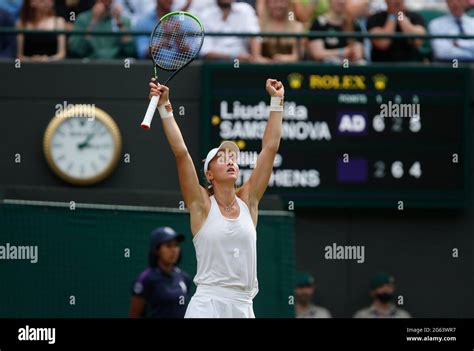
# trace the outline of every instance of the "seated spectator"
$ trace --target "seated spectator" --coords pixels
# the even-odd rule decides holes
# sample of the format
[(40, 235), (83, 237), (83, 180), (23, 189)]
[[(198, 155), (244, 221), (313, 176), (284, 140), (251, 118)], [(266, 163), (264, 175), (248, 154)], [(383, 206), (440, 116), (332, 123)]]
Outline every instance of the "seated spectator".
[(385, 0), (369, 0), (369, 9), (370, 14), (372, 14), (380, 12), (388, 10), (387, 9), (387, 5)]
[[(267, 11), (263, 15), (260, 21), (261, 32), (277, 32), (302, 33), (304, 29), (302, 23), (295, 21), (289, 21), (288, 14), (290, 6), (290, 0), (266, 0), (266, 7)], [(262, 42), (262, 55), (276, 62), (293, 62), (299, 60), (298, 40), (294, 38), (277, 38), (265, 37)]]
[[(386, 0), (387, 6), (387, 11), (380, 12), (373, 15), (368, 19), (367, 27), (370, 33), (377, 34), (390, 34), (394, 33), (417, 34), (426, 34), (424, 19), (417, 13), (405, 10), (404, 0)], [(373, 62), (422, 61), (422, 56), (417, 49), (423, 44), (423, 39), (400, 39), (382, 38), (380, 39), (372, 39), (372, 46), (371, 58)], [(404, 20), (398, 20), (401, 15)]]
[[(0, 58), (14, 58), (16, 55), (16, 42), (15, 35), (11, 34), (2, 34), (0, 37)], [(6, 10), (0, 8), (0, 27), (10, 28), (15, 26), (13, 18)]]
[[(149, 0), (145, 1), (141, 0), (116, 0), (117, 4), (119, 4), (122, 8), (122, 15), (130, 20), (133, 29), (141, 19), (148, 16), (152, 13), (156, 13), (156, 6), (157, 0)], [(169, 1), (163, 1), (165, 3)], [(149, 31), (151, 32), (153, 28)]]
[[(367, 34), (367, 21), (370, 14), (370, 0), (348, 0), (347, 7), (347, 11), (352, 14), (353, 17), (357, 26), (360, 28), (361, 32)], [(363, 41), (363, 55), (366, 61), (370, 61), (370, 57), (372, 45), (371, 44), (370, 39), (364, 37)]]
[(395, 281), (394, 277), (386, 273), (378, 273), (371, 279), (370, 286), (370, 296), (372, 297), (373, 301), (372, 305), (356, 312), (353, 318), (411, 318), (410, 314), (406, 311), (397, 307), (393, 302), (395, 299)]
[(71, 30), (75, 21), (79, 14), (83, 12), (91, 9), (95, 2), (95, 0), (55, 0), (55, 10), (57, 15), (65, 19), (66, 27), (69, 30)]
[[(46, 33), (40, 34), (21, 34), (17, 36), (17, 56), (20, 60), (43, 61), (60, 60), (65, 58), (66, 52), (66, 40), (65, 35), (59, 35)], [(65, 30), (65, 22), (63, 18), (55, 16), (53, 4), (53, 0), (25, 0), (22, 7), (19, 20), (16, 27), (20, 29), (37, 30)]]
[[(72, 55), (76, 57), (100, 59), (109, 59), (131, 57), (135, 57), (135, 44), (132, 36), (102, 36), (88, 34), (86, 35), (72, 35), (69, 39), (69, 47)], [(121, 7), (116, 5), (112, 7), (112, 0), (96, 0), (92, 9), (79, 15), (74, 25), (73, 30), (83, 30), (92, 33), (96, 30), (99, 31), (130, 31), (130, 21), (121, 15)]]
[[(363, 47), (360, 39), (356, 40), (352, 39), (329, 37), (322, 39), (314, 39), (309, 42), (309, 54), (311, 58), (318, 61), (326, 62), (341, 63), (345, 58), (353, 62), (363, 62)], [(330, 0), (330, 6), (328, 12), (321, 16), (317, 17), (312, 26), (310, 31), (343, 32), (359, 32), (360, 28), (353, 20), (351, 14), (347, 13), (346, 0)]]
[[(134, 28), (134, 31), (143, 31), (151, 33), (155, 26), (158, 22), (161, 17), (172, 11), (173, 0), (155, 0), (155, 8), (153, 11), (149, 12), (140, 19), (139, 19)], [(150, 39), (149, 35), (147, 36), (136, 36), (137, 55), (139, 59), (143, 59), (150, 58), (149, 45)]]
[(201, 19), (201, 13), (210, 7), (217, 7), (216, 0), (173, 0), (172, 11), (185, 11), (190, 13)]
[(314, 279), (309, 273), (303, 272), (298, 272), (296, 275), (296, 285), (294, 290), (295, 300), (295, 318), (330, 318), (332, 317), (330, 313), (326, 308), (319, 306), (313, 304), (313, 300), (315, 291), (315, 284)]
[(448, 10), (446, 5), (445, 0), (409, 0), (407, 3), (407, 8), (412, 11), (433, 10), (442, 11), (446, 11)]
[[(173, 2), (172, 11), (186, 11), (200, 18), (200, 14), (205, 10), (210, 7), (216, 7), (216, 0), (174, 0)], [(260, 16), (259, 8), (260, 9), (265, 6), (264, 4), (265, 0), (236, 0), (236, 2), (244, 2), (250, 5), (256, 10), (258, 15)]]
[[(468, 16), (464, 13), (468, 6), (468, 0), (446, 0), (451, 14), (437, 18), (431, 21), (429, 25), (429, 31), (431, 34), (470, 35), (474, 35), (474, 18)], [(434, 59), (441, 61), (451, 61), (455, 59), (462, 61), (474, 61), (474, 40), (458, 39), (433, 39), (432, 44)]]
[(8, 12), (15, 22), (19, 19), (20, 12), (23, 4), (23, 0), (4, 0), (0, 1), (0, 9), (2, 9)]
[[(260, 29), (257, 17), (255, 11), (250, 5), (240, 2), (236, 3), (232, 0), (217, 0), (217, 6), (211, 7), (202, 12), (201, 16), (201, 20), (207, 33), (214, 32), (238, 32), (259, 33)], [(215, 59), (226, 60), (232, 60), (237, 59), (241, 62), (269, 62), (261, 54), (261, 42), (259, 38), (253, 37), (249, 38), (241, 37), (220, 37), (206, 36), (201, 51), (202, 57), (209, 60)]]
[(293, 1), (293, 6), (295, 17), (295, 19), (303, 23), (305, 28), (309, 28), (316, 18), (324, 14), (328, 11), (329, 7), (329, 0), (300, 0), (298, 1)]

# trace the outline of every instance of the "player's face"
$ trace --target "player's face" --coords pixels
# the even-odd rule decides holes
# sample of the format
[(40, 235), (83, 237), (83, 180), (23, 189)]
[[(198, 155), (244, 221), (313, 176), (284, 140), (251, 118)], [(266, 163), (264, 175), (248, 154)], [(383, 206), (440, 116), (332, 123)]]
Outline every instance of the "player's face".
[(465, 11), (468, 5), (468, 0), (447, 0), (447, 4), (452, 15), (458, 17), (462, 15)]
[(211, 161), (210, 168), (211, 174), (214, 181), (221, 182), (225, 182), (231, 179), (234, 183), (237, 180), (239, 169), (237, 162), (236, 153), (227, 149), (219, 151), (215, 158)]
[(179, 244), (177, 240), (171, 240), (160, 245), (158, 255), (161, 262), (167, 265), (174, 265), (177, 263), (179, 256), (180, 252), (180, 248)]

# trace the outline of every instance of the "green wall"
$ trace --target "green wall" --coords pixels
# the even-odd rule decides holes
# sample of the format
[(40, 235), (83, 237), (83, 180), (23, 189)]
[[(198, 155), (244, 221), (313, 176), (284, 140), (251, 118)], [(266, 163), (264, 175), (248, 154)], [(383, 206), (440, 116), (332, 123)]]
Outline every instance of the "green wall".
[[(189, 215), (184, 212), (158, 212), (107, 210), (61, 207), (14, 205), (2, 204), (0, 208), (0, 245), (38, 245), (38, 262), (33, 264), (28, 261), (12, 260), (0, 260), (0, 317), (127, 317), (132, 282), (146, 266), (149, 233), (157, 226), (168, 225), (186, 234), (187, 238), (183, 244), (183, 258), (180, 266), (193, 277), (196, 270), (194, 251), (189, 230)], [(292, 290), (294, 256), (293, 233), (293, 215), (268, 213), (260, 216), (257, 230), (258, 236), (258, 274), (261, 292), (254, 298), (256, 317), (292, 317), (292, 307), (288, 303)], [(69, 305), (71, 294), (75, 297), (75, 305)], [(125, 257), (125, 249), (130, 249), (130, 258)]]

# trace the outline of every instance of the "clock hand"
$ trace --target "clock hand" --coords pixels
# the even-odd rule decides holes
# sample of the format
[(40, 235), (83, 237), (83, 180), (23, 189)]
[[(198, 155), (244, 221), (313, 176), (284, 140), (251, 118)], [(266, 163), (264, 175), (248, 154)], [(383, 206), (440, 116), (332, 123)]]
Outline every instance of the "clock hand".
[(84, 148), (88, 145), (89, 145), (89, 144), (92, 139), (96, 134), (97, 133), (93, 133), (89, 134), (86, 138), (86, 140), (81, 143), (77, 145), (79, 149), (83, 149)]

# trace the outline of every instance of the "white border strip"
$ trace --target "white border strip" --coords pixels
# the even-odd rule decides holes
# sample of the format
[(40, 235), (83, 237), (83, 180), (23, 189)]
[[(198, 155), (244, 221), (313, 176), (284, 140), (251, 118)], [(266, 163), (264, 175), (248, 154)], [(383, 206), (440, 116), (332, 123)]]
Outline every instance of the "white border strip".
[[(75, 208), (109, 210), (151, 212), (180, 213), (189, 213), (187, 209), (182, 210), (174, 208), (166, 207), (138, 206), (121, 205), (101, 204), (81, 203), (75, 202)], [(55, 207), (60, 207), (69, 208), (71, 203), (67, 202), (40, 201), (32, 200), (2, 199), (0, 203), (4, 204), (17, 205), (42, 206)], [(260, 210), (258, 214), (269, 216), (283, 216), (294, 217), (294, 213), (290, 211), (268, 210)]]

